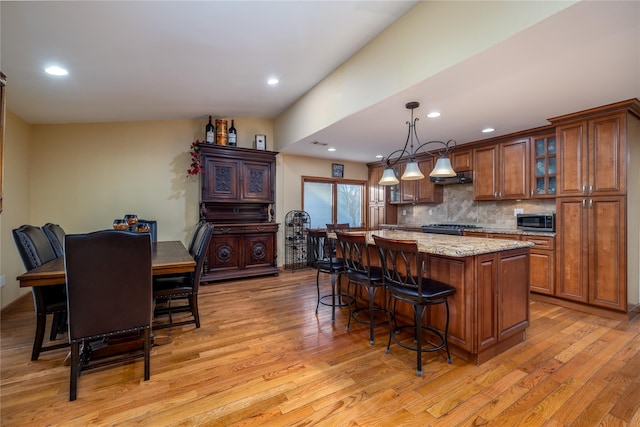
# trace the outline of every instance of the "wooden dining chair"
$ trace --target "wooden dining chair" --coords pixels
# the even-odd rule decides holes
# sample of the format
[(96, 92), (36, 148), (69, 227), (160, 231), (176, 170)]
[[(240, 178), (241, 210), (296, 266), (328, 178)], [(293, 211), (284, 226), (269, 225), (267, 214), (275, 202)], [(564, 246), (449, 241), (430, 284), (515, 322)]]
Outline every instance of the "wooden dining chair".
[[(64, 327), (66, 323), (67, 311), (65, 290), (63, 285), (31, 286), (36, 316), (36, 328), (31, 357), (32, 361), (38, 360), (41, 352), (67, 347), (69, 341), (43, 346), (46, 327), (47, 316), (51, 315), (53, 319), (51, 324), (50, 341), (56, 340), (58, 334), (65, 332)], [(57, 257), (54, 250), (44, 231), (39, 227), (26, 224), (14, 229), (12, 233), (16, 247), (26, 270), (30, 271)]]
[[(198, 294), (201, 277), (214, 226), (209, 223), (204, 222), (197, 227), (191, 246), (191, 253), (196, 263), (194, 271), (190, 273), (165, 277), (157, 276), (153, 278), (153, 295), (156, 305), (154, 315), (156, 322), (154, 328), (159, 329), (184, 325), (194, 323), (196, 328), (200, 328), (200, 319), (198, 305)], [(178, 322), (173, 322), (173, 313), (190, 312), (191, 318)], [(158, 319), (167, 314), (169, 318), (169, 323), (159, 323)], [(186, 300), (186, 304), (173, 305), (176, 302), (180, 302)]]
[[(71, 345), (70, 400), (76, 400), (78, 377), (82, 371), (131, 360), (137, 357), (144, 357), (144, 381), (150, 378), (150, 359), (152, 312), (152, 253), (151, 236), (147, 233), (139, 233), (111, 230), (104, 230), (86, 234), (72, 234), (65, 237), (65, 263), (69, 338)], [(128, 333), (143, 334), (143, 349), (103, 359), (91, 360), (92, 345), (95, 341)]]

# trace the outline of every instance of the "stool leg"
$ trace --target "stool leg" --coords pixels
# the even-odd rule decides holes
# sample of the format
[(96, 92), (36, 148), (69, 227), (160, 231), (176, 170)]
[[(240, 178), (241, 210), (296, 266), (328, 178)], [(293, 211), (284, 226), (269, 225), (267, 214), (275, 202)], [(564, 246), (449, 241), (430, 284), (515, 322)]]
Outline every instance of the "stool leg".
[(336, 276), (335, 274), (331, 274), (332, 302), (332, 323), (335, 323), (335, 316), (336, 296)]
[(318, 269), (317, 272), (316, 280), (317, 292), (317, 303), (315, 311), (316, 315), (318, 312), (320, 302), (320, 298), (319, 279), (319, 275), (320, 271)]
[(370, 334), (370, 345), (374, 345), (374, 301), (376, 289), (377, 288), (373, 286), (369, 286), (368, 288), (369, 294), (369, 300)]
[(417, 354), (417, 370), (416, 372), (417, 376), (422, 376), (423, 372), (422, 371), (422, 322), (426, 308), (426, 306), (420, 306), (414, 305), (415, 329), (416, 333), (415, 335)]
[[(390, 352), (390, 345), (396, 329), (397, 329), (397, 324), (395, 329), (394, 327), (395, 319), (395, 313), (397, 300), (393, 299), (393, 315), (389, 315), (389, 335), (388, 344), (386, 349), (386, 353), (389, 354)], [(391, 310), (391, 307), (388, 308)], [(389, 306), (391, 305), (390, 303)]]
[(446, 320), (444, 334), (444, 342), (447, 353), (447, 361), (450, 365), (452, 363), (452, 359), (450, 353), (448, 343), (448, 338), (449, 316), (449, 310), (448, 299), (445, 299), (446, 315)]

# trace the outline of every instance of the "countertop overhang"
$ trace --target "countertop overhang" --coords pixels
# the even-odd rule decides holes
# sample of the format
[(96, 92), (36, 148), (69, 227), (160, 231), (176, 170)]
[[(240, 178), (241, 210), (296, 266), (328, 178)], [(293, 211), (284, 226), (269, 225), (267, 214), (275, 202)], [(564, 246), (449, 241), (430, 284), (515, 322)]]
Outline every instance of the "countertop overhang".
[(386, 238), (405, 240), (417, 240), (419, 251), (424, 253), (438, 255), (453, 257), (465, 257), (510, 250), (527, 248), (535, 245), (531, 242), (516, 240), (462, 236), (456, 236), (407, 231), (393, 230), (376, 230), (364, 232), (370, 244), (374, 244), (373, 235)]

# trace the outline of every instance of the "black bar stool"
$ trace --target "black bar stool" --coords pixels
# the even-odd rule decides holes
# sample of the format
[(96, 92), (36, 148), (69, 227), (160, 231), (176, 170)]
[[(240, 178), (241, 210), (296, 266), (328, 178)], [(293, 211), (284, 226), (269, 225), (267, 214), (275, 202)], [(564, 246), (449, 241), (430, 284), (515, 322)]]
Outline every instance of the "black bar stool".
[[(347, 294), (342, 294), (339, 278), (344, 272), (344, 264), (343, 260), (334, 256), (335, 250), (335, 246), (332, 239), (328, 239), (327, 230), (317, 229), (309, 229), (308, 233), (310, 244), (310, 249), (313, 255), (313, 266), (317, 271), (316, 281), (318, 300), (316, 307), (316, 314), (320, 304), (332, 306), (332, 322), (335, 322), (335, 308), (350, 305), (353, 301), (353, 297)], [(320, 273), (329, 274), (331, 279), (331, 293), (320, 297), (319, 276)]]
[[(404, 326), (394, 328), (391, 321), (389, 322), (390, 330), (387, 352), (389, 352), (392, 339), (401, 346), (411, 350), (417, 351), (417, 375), (422, 377), (422, 352), (434, 352), (445, 348), (447, 355), (447, 362), (452, 363), (447, 340), (449, 321), (449, 312), (448, 297), (454, 295), (456, 290), (453, 286), (424, 277), (425, 269), (424, 259), (419, 252), (417, 242), (413, 240), (399, 240), (383, 238), (373, 235), (374, 240), (379, 252), (383, 271), (384, 280), (394, 305), (393, 314), (398, 300), (412, 305), (414, 313), (414, 325)], [(424, 314), (432, 305), (444, 304), (446, 308), (445, 327), (443, 332), (429, 325), (423, 325)], [(404, 328), (412, 329), (415, 342), (415, 346), (401, 341), (396, 335)], [(423, 349), (422, 342), (422, 331), (428, 331), (436, 337), (440, 342)]]
[[(369, 325), (370, 329), (370, 344), (374, 345), (374, 326), (386, 323), (390, 321), (391, 312), (385, 307), (376, 307), (374, 303), (376, 291), (384, 286), (383, 274), (381, 267), (371, 266), (369, 250), (365, 234), (359, 233), (347, 233), (336, 231), (336, 236), (340, 250), (340, 254), (344, 262), (346, 276), (349, 280), (349, 282), (367, 290), (368, 294), (368, 307), (357, 308), (357, 298), (354, 298), (354, 309), (350, 310), (350, 315), (348, 324), (346, 330), (350, 331), (350, 323), (352, 318), (358, 322)], [(383, 313), (387, 319), (381, 320), (375, 320), (375, 313)], [(369, 316), (365, 319), (359, 317), (359, 314), (367, 310)]]

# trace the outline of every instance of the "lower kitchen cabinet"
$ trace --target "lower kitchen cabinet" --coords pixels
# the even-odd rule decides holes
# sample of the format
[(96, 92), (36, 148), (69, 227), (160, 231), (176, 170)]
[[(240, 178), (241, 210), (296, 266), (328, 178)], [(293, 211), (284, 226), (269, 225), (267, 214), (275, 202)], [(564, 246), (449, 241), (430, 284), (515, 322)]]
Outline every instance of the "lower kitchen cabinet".
[(279, 225), (275, 223), (258, 223), (254, 224), (218, 224), (214, 227), (212, 239), (209, 248), (207, 261), (205, 265), (202, 277), (202, 282), (209, 282), (228, 279), (280, 273), (277, 264), (277, 233)]
[(555, 254), (554, 247), (555, 239), (552, 237), (523, 235), (522, 240), (533, 242), (534, 246), (530, 250), (530, 290), (533, 292), (550, 295), (554, 295), (555, 289)]
[(556, 199), (557, 207), (556, 225), (557, 229), (557, 247), (556, 296), (566, 299), (601, 307), (623, 311), (627, 311), (626, 220), (626, 198), (622, 196), (602, 196), (600, 197), (564, 197)]

